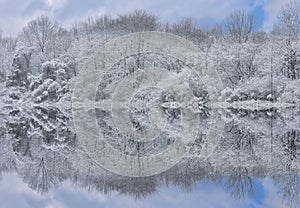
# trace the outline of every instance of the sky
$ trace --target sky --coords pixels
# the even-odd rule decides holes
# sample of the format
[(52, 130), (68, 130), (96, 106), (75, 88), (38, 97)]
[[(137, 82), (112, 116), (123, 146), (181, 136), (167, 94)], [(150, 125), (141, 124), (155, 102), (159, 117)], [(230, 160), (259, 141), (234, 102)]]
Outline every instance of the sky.
[[(139, 9), (146, 10), (158, 16), (161, 21), (175, 22), (186, 16), (190, 16), (194, 18), (199, 26), (210, 26), (219, 23), (235, 9), (242, 9), (253, 12), (257, 19), (257, 30), (264, 29), (262, 30), (270, 31), (274, 22), (276, 22), (278, 12), (288, 0), (0, 0), (0, 26), (5, 36), (15, 36), (30, 20), (42, 15), (46, 15), (62, 24), (64, 27), (69, 27), (77, 21), (83, 20), (90, 16), (94, 17), (107, 14), (112, 17)], [(272, 183), (270, 179), (257, 180), (257, 191), (255, 195), (242, 201), (237, 201), (227, 194), (224, 189), (209, 183), (205, 184), (200, 183), (196, 185), (195, 190), (190, 193), (186, 193), (175, 187), (162, 188), (158, 194), (141, 201), (137, 201), (133, 198), (126, 196), (121, 196), (117, 193), (113, 193), (109, 195), (103, 195), (95, 192), (89, 193), (84, 190), (75, 187), (68, 181), (56, 189), (52, 189), (49, 193), (42, 195), (30, 189), (14, 174), (4, 175), (0, 183), (0, 198), (1, 206), (5, 207), (42, 208), (50, 208), (105, 207), (109, 208), (128, 207), (173, 207), (188, 207), (192, 208), (201, 205), (206, 208), (227, 207), (233, 208), (237, 207), (262, 208), (283, 208), (281, 201), (277, 194), (277, 190)]]
[(141, 200), (137, 200), (133, 197), (121, 195), (117, 193), (112, 193), (108, 195), (104, 195), (96, 192), (90, 192), (74, 186), (71, 182), (67, 181), (57, 188), (51, 189), (49, 193), (42, 195), (28, 188), (16, 174), (4, 175), (0, 183), (0, 206), (9, 208), (13, 207), (32, 208), (79, 208), (83, 207), (96, 208), (122, 208), (126, 207), (135, 208), (141, 207), (146, 208), (182, 208), (182, 207), (197, 208), (201, 207), (210, 208), (285, 208), (280, 197), (278, 197), (278, 191), (269, 178), (261, 180), (254, 180), (256, 191), (254, 196), (239, 200), (234, 199), (219, 186), (209, 183), (200, 183), (196, 184), (192, 192), (187, 193), (176, 187), (161, 188), (158, 193), (154, 195)]
[(148, 11), (158, 16), (161, 21), (175, 22), (184, 17), (190, 16), (194, 18), (198, 26), (208, 27), (217, 23), (222, 25), (222, 20), (235, 9), (241, 9), (252, 12), (256, 15), (257, 21), (257, 30), (262, 29), (266, 31), (270, 31), (274, 22), (276, 21), (278, 13), (284, 4), (290, 0), (183, 0), (104, 0), (17, 0), (0, 0), (0, 26), (5, 36), (16, 36), (26, 24), (31, 20), (41, 15), (47, 15), (52, 19), (57, 21), (67, 28), (72, 26), (75, 22), (83, 20), (90, 16), (95, 17), (107, 14), (112, 17), (116, 17), (121, 14), (133, 11), (139, 9)]

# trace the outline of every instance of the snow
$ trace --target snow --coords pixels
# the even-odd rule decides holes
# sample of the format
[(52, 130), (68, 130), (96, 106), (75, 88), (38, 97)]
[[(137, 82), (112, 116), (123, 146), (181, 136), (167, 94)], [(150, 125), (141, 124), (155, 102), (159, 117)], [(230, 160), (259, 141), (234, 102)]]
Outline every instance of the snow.
[[(225, 37), (210, 36), (204, 41), (194, 41), (199, 45), (194, 45), (186, 40), (167, 33), (144, 33), (132, 35), (127, 31), (110, 30), (103, 33), (81, 31), (75, 38), (71, 35), (59, 37), (59, 41), (47, 43), (49, 52), (42, 52), (34, 45), (30, 45), (21, 38), (16, 44), (13, 39), (0, 39), (0, 172), (16, 171), (30, 187), (42, 192), (69, 179), (85, 187), (92, 189), (123, 192), (138, 195), (141, 187), (139, 183), (140, 178), (133, 179), (127, 187), (123, 184), (128, 182), (124, 170), (133, 169), (134, 173), (141, 174), (132, 165), (151, 155), (163, 154), (175, 145), (184, 158), (161, 157), (161, 161), (168, 159), (173, 162), (171, 167), (164, 163), (164, 172), (153, 174), (143, 180), (151, 184), (186, 183), (179, 180), (184, 177), (188, 184), (198, 180), (212, 180), (213, 176), (217, 177), (229, 176), (233, 178), (237, 176), (245, 180), (249, 177), (263, 177), (270, 176), (277, 180), (284, 180), (276, 178), (291, 173), (299, 175), (300, 158), (300, 78), (298, 74), (300, 67), (300, 52), (299, 41), (292, 42), (292, 48), (287, 46), (285, 38), (266, 34), (263, 40), (252, 40), (242, 43), (235, 42)], [(117, 174), (106, 170), (92, 157), (102, 155), (105, 163), (123, 161), (124, 166)], [(138, 45), (139, 53), (133, 53), (136, 41), (134, 37), (148, 37)], [(183, 148), (177, 143), (178, 139), (185, 141)], [(125, 160), (134, 161), (127, 168)], [(105, 152), (105, 147), (111, 148), (112, 152)], [(284, 187), (284, 181), (279, 182), (280, 187)], [(140, 160), (130, 160), (133, 156)], [(128, 36), (119, 37), (120, 33)], [(118, 159), (119, 154), (125, 158)], [(116, 187), (115, 181), (121, 185)], [(203, 154), (208, 156), (203, 160)], [(33, 171), (37, 177), (32, 176)]]

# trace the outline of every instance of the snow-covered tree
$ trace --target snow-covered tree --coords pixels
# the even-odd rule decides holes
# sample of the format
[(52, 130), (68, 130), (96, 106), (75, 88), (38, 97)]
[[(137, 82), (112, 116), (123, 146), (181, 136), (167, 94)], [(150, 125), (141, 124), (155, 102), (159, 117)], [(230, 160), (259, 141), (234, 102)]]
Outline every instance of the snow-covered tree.
[(253, 30), (255, 23), (254, 15), (243, 10), (234, 10), (225, 20), (225, 29), (228, 33), (234, 42), (243, 43), (248, 41), (250, 35)]
[[(113, 191), (138, 197), (144, 197), (157, 191), (157, 187), (171, 184), (190, 191), (195, 182), (209, 180), (224, 186), (229, 193), (238, 198), (252, 194), (255, 187), (252, 182), (252, 177), (263, 177), (270, 176), (278, 183), (283, 196), (291, 201), (299, 196), (299, 181), (295, 179), (299, 174), (299, 134), (300, 113), (298, 109), (300, 100), (300, 66), (298, 34), (298, 10), (294, 1), (283, 8), (279, 17), (278, 33), (254, 32), (254, 16), (238, 9), (225, 19), (225, 34), (220, 26), (209, 28), (199, 28), (193, 19), (189, 17), (175, 23), (161, 24), (155, 15), (142, 11), (137, 11), (113, 18), (109, 16), (91, 17), (84, 21), (75, 23), (70, 30), (62, 28), (59, 24), (43, 16), (29, 22), (17, 38), (0, 37), (0, 105), (3, 109), (0, 114), (0, 172), (16, 171), (31, 188), (43, 192), (67, 179), (83, 187), (106, 193)], [(116, 175), (102, 168), (94, 162), (76, 140), (76, 136), (72, 122), (72, 93), (75, 77), (85, 62), (109, 39), (126, 33), (160, 30), (178, 35), (195, 43), (200, 50), (200, 76), (184, 74), (182, 78), (187, 78), (195, 100), (190, 106), (196, 106), (201, 122), (209, 119), (213, 111), (218, 112), (225, 123), (224, 131), (216, 149), (205, 161), (199, 159), (205, 140), (205, 134), (200, 134), (187, 145), (188, 156), (171, 169), (157, 176), (145, 178), (129, 178)], [(111, 73), (104, 74), (96, 94), (96, 103), (101, 103), (111, 96), (115, 86), (110, 85), (115, 82), (116, 86), (123, 77), (131, 77), (136, 71), (154, 67), (171, 71), (178, 77), (183, 70), (191, 69), (184, 61), (164, 54), (146, 53), (125, 57), (109, 69)], [(169, 138), (164, 140), (158, 139), (146, 144), (129, 139), (125, 140), (114, 125), (107, 109), (95, 109), (96, 119), (104, 135), (114, 135), (107, 140), (116, 149), (132, 155), (148, 154), (148, 149), (154, 145), (158, 151), (175, 141)], [(132, 126), (140, 131), (147, 129), (148, 122), (145, 118), (152, 111), (149, 99), (158, 92), (152, 90), (140, 92), (130, 100), (130, 117)], [(216, 69), (225, 86), (219, 97), (221, 108), (211, 108), (209, 94), (201, 80), (207, 69)], [(184, 114), (178, 109), (169, 108), (176, 100), (172, 93), (164, 92), (156, 99), (165, 102), (159, 108), (169, 123), (177, 123)], [(134, 81), (137, 86), (144, 77), (139, 75)], [(275, 173), (287, 176), (277, 180)], [(198, 128), (208, 129), (205, 123)]]
[(16, 40), (15, 38), (7, 37), (0, 37), (0, 81), (5, 81), (6, 77), (10, 72), (12, 69), (11, 61), (15, 52), (16, 46)]
[(191, 38), (194, 34), (196, 32), (197, 28), (195, 24), (195, 23), (191, 17), (184, 17), (179, 23), (175, 23), (169, 30), (169, 32), (171, 32), (175, 34), (183, 37), (187, 39)]
[(15, 54), (12, 62), (13, 70), (8, 77), (6, 83), (7, 87), (17, 87), (26, 89), (29, 85), (28, 74), (31, 73), (30, 62), (31, 57), (32, 53), (31, 50), (22, 49), (18, 51)]
[(284, 58), (282, 68), (282, 74), (288, 78), (292, 79), (292, 80), (300, 78), (300, 57), (299, 53), (300, 51), (297, 51), (293, 49), (290, 49), (285, 55), (284, 53)]
[(67, 64), (56, 59), (51, 60), (53, 61), (46, 62), (42, 64), (42, 74), (38, 76), (30, 76), (29, 79), (30, 83), (29, 88), (32, 94), (33, 101), (39, 103), (47, 101), (48, 102), (57, 102), (70, 91), (69, 86), (69, 82), (71, 78), (75, 76), (75, 72), (73, 68), (70, 68)]
[(157, 17), (154, 15), (141, 10), (137, 10), (133, 12), (134, 13), (119, 15), (119, 16), (116, 21), (118, 28), (122, 30), (130, 33), (134, 32), (149, 31), (153, 31), (157, 30), (159, 25)]
[(59, 56), (61, 54), (66, 52), (70, 45), (70, 37), (67, 31), (60, 26), (57, 22), (52, 22), (47, 16), (42, 16), (30, 21), (23, 29), (22, 34), (21, 32), (20, 37), (21, 43), (26, 47), (33, 47), (37, 49), (41, 54), (44, 58), (45, 61)]
[(300, 3), (295, 0), (290, 0), (288, 3), (283, 6), (278, 16), (278, 23), (275, 24), (273, 29), (273, 33), (277, 35), (285, 36), (289, 39), (287, 40), (290, 41), (296, 38), (297, 40), (300, 28)]

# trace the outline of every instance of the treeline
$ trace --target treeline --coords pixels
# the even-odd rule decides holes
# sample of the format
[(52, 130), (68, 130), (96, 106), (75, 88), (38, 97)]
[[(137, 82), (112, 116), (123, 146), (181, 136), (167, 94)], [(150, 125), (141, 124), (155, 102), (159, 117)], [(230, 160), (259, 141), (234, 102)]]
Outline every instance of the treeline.
[(86, 20), (76, 23), (68, 30), (61, 25), (45, 16), (41, 16), (29, 22), (16, 37), (0, 37), (0, 80), (4, 82), (7, 76), (15, 73), (16, 64), (12, 64), (13, 57), (22, 57), (28, 60), (29, 73), (39, 74), (43, 71), (42, 64), (53, 59), (59, 59), (73, 67), (75, 72), (80, 69), (80, 64), (88, 54), (90, 49), (114, 37), (125, 34), (143, 31), (161, 31), (175, 34), (192, 41), (208, 56), (208, 63), (212, 62), (211, 67), (217, 68), (226, 86), (232, 87), (250, 78), (258, 76), (270, 75), (270, 71), (275, 75), (280, 75), (291, 80), (300, 79), (300, 61), (298, 47), (298, 40), (300, 24), (300, 5), (295, 1), (290, 1), (281, 10), (271, 32), (266, 32), (262, 30), (257, 30), (257, 22), (254, 14), (241, 10), (236, 10), (224, 19), (223, 23), (209, 28), (200, 28), (192, 17), (186, 17), (174, 24), (160, 21), (158, 17), (145, 11), (138, 10), (128, 14), (123, 14), (114, 19), (107, 15), (96, 17), (91, 17)]

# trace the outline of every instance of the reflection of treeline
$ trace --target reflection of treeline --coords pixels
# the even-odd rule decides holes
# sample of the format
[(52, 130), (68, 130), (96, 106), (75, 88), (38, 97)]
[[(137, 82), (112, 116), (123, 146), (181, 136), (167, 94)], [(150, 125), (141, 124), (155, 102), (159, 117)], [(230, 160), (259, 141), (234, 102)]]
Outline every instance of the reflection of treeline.
[(106, 194), (116, 191), (119, 193), (132, 196), (138, 199), (147, 197), (154, 194), (158, 193), (160, 188), (174, 186), (184, 191), (189, 192), (193, 190), (202, 184), (212, 183), (226, 190), (226, 192), (236, 199), (241, 199), (253, 196), (257, 190), (257, 185), (258, 181), (267, 177), (271, 177), (273, 181), (279, 190), (279, 193), (285, 201), (291, 204), (297, 204), (300, 196), (300, 190), (299, 173), (294, 172), (277, 174), (265, 167), (248, 168), (244, 166), (231, 166), (224, 168), (215, 167), (210, 163), (191, 159), (183, 160), (183, 161), (164, 173), (159, 175), (143, 178), (132, 178), (114, 175), (108, 172), (102, 176), (95, 174), (74, 175), (75, 177), (71, 179), (74, 184), (89, 191), (95, 191)]
[(25, 156), (32, 157), (31, 145), (36, 144), (32, 141), (32, 137), (38, 138), (43, 142), (39, 143), (45, 148), (53, 148), (53, 151), (57, 151), (64, 148), (69, 148), (74, 146), (75, 139), (75, 135), (72, 129), (72, 125), (69, 118), (62, 114), (59, 109), (55, 108), (48, 107), (47, 109), (40, 107), (34, 107), (28, 115), (26, 111), (12, 110), (11, 118), (9, 120), (6, 124), (7, 130), (7, 134), (12, 137), (13, 144), (13, 151), (17, 154), (21, 156)]
[(230, 107), (230, 108), (227, 109), (229, 110), (231, 114), (238, 115), (240, 117), (246, 117), (250, 118), (255, 119), (262, 117), (269, 118), (276, 116), (277, 112), (277, 109), (273, 108), (267, 109), (256, 109), (252, 110), (248, 109), (238, 109)]
[[(222, 138), (215, 152), (208, 158), (204, 160), (195, 157), (186, 158), (169, 170), (158, 175), (144, 178), (133, 178), (116, 175), (105, 170), (93, 162), (89, 157), (72, 138), (70, 134), (62, 130), (67, 126), (63, 124), (56, 123), (56, 132), (47, 130), (50, 124), (35, 125), (30, 119), (26, 121), (23, 117), (18, 124), (8, 124), (9, 134), (14, 138), (10, 141), (2, 133), (1, 142), (1, 172), (16, 171), (31, 188), (40, 192), (47, 192), (50, 188), (58, 186), (65, 180), (70, 180), (79, 187), (107, 194), (115, 191), (119, 193), (141, 198), (157, 193), (160, 188), (167, 186), (175, 186), (186, 191), (190, 191), (200, 183), (213, 183), (225, 189), (229, 194), (238, 199), (255, 194), (256, 184), (255, 180), (270, 177), (278, 187), (281, 195), (288, 203), (296, 203), (299, 197), (299, 160), (298, 156), (300, 139), (299, 132), (294, 130), (284, 133), (273, 145), (273, 153), (266, 141), (270, 141), (270, 138), (264, 140), (264, 136), (259, 133), (254, 133), (233, 123), (227, 124)], [(41, 118), (41, 112), (46, 113), (51, 111), (53, 115), (57, 115), (57, 120), (64, 121), (61, 112), (53, 113), (54, 109), (38, 111), (31, 114)], [(267, 143), (260, 143), (261, 139)]]
[(291, 161), (299, 159), (300, 155), (300, 132), (297, 130), (291, 130), (282, 135), (280, 139), (283, 145), (284, 151), (284, 153)]
[(31, 188), (40, 192), (46, 192), (51, 188), (60, 184), (68, 178), (71, 163), (66, 156), (73, 152), (76, 145), (76, 135), (72, 126), (71, 120), (59, 109), (54, 106), (46, 106), (48, 107), (35, 106), (23, 106), (23, 109), (19, 108), (12, 108), (5, 124), (4, 132), (1, 136), (1, 146), (0, 161), (0, 172), (17, 172), (29, 186)]
[[(204, 162), (195, 158), (185, 159), (171, 169), (159, 175), (145, 178), (131, 178), (115, 175), (100, 168), (87, 156), (83, 157), (84, 165), (78, 162), (79, 155), (84, 152), (76, 142), (76, 135), (72, 127), (70, 112), (63, 112), (61, 109), (70, 107), (72, 83), (83, 61), (89, 57), (97, 46), (103, 44), (107, 39), (128, 33), (146, 31), (159, 31), (172, 33), (192, 41), (206, 54), (204, 59), (205, 67), (212, 67), (217, 69), (223, 81), (230, 89), (226, 91), (224, 98), (228, 103), (250, 101), (279, 102), (281, 98), (299, 99), (299, 82), (300, 64), (298, 42), (300, 20), (297, 2), (291, 2), (282, 9), (278, 21), (271, 33), (254, 31), (254, 15), (241, 11), (234, 11), (226, 18), (224, 27), (218, 26), (206, 29), (198, 27), (190, 16), (174, 24), (160, 22), (155, 15), (142, 11), (121, 15), (115, 19), (108, 16), (91, 18), (76, 24), (69, 30), (43, 16), (30, 21), (16, 38), (8, 38), (0, 36), (0, 81), (6, 80), (4, 92), (1, 92), (1, 101), (12, 105), (5, 109), (7, 120), (0, 124), (0, 173), (16, 171), (31, 188), (43, 193), (69, 179), (78, 186), (104, 193), (115, 191), (141, 198), (155, 193), (161, 187), (174, 185), (188, 191), (199, 182), (212, 182), (224, 187), (233, 197), (240, 198), (256, 191), (253, 178), (271, 177), (285, 200), (295, 203), (299, 196), (299, 163), (300, 131), (286, 123), (282, 115), (274, 108), (259, 110), (233, 108), (229, 109), (231, 115), (236, 115), (240, 120), (227, 123), (223, 136), (214, 154)], [(161, 65), (170, 63), (170, 59), (160, 57)], [(179, 70), (182, 65), (178, 62), (171, 67)], [(267, 131), (260, 131), (262, 127)], [(199, 92), (194, 92), (196, 97)], [(135, 68), (139, 68), (138, 63)]]

